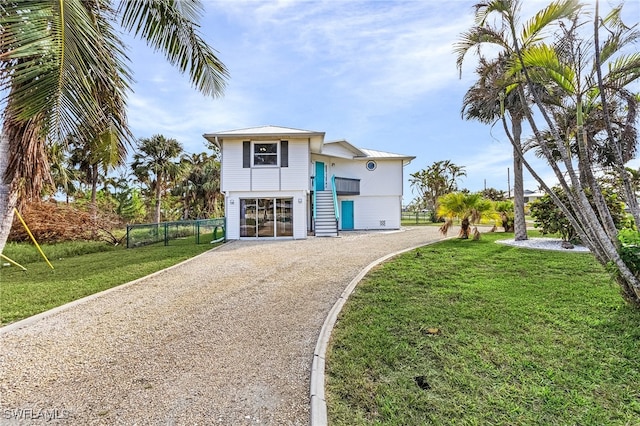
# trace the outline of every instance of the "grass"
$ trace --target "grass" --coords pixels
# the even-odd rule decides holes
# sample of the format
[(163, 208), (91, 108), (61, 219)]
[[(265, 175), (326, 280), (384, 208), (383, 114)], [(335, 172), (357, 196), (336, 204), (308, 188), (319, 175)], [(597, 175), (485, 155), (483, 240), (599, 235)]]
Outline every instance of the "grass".
[(568, 253), (521, 249), (493, 243), (495, 239), (506, 238), (504, 234), (485, 234), (480, 241), (450, 240), (404, 254), (374, 269), (357, 288), (340, 315), (327, 356), (326, 389), (329, 420), (332, 425), (384, 424), (393, 425), (557, 425), (640, 425), (640, 311), (625, 305), (616, 287), (590, 254)]
[(32, 244), (7, 244), (3, 254), (26, 267), (28, 271), (23, 271), (14, 266), (0, 268), (0, 323), (4, 325), (45, 311), (72, 301), (128, 282), (173, 265), (210, 249), (213, 245), (207, 244), (196, 245), (193, 237), (179, 240), (172, 240), (166, 247), (161, 243), (134, 249), (127, 249), (121, 246), (116, 247), (97, 242), (73, 242), (41, 246), (55, 269), (51, 270)]

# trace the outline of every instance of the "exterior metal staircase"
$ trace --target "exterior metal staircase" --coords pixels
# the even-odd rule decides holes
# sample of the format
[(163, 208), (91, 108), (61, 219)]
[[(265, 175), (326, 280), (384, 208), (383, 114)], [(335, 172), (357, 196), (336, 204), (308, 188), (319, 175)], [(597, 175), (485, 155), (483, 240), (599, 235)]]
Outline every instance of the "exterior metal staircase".
[(315, 213), (316, 211), (315, 226), (315, 236), (338, 236), (338, 228), (336, 216), (335, 207), (332, 191), (330, 190), (326, 190), (322, 191), (317, 191), (316, 196), (316, 206)]

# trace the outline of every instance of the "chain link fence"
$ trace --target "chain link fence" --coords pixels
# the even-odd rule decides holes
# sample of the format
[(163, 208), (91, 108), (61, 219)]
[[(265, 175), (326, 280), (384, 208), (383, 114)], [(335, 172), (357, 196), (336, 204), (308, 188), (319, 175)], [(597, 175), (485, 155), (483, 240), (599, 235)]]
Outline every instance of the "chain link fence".
[(403, 211), (401, 214), (401, 219), (402, 223), (407, 225), (412, 224), (418, 224), (431, 223), (431, 214), (425, 211), (415, 212)]
[(225, 240), (226, 230), (226, 218), (217, 218), (215, 219), (189, 220), (172, 222), (164, 222), (149, 224), (133, 224), (127, 225), (127, 248), (133, 248), (163, 242), (165, 246), (178, 243), (193, 243), (197, 244), (206, 243), (217, 243)]

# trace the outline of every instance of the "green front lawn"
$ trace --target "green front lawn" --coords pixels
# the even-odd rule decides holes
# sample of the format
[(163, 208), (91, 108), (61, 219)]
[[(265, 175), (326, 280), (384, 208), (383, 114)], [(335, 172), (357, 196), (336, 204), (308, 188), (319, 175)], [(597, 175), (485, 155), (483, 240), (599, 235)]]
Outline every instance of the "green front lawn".
[(166, 248), (162, 243), (133, 249), (109, 246), (103, 243), (89, 242), (73, 242), (41, 246), (54, 267), (53, 271), (40, 256), (35, 247), (29, 244), (7, 244), (3, 254), (26, 267), (27, 271), (23, 271), (15, 266), (0, 268), (0, 323), (4, 325), (42, 312), (75, 300), (119, 285), (136, 279), (178, 263), (212, 248), (211, 244), (196, 244), (192, 237), (179, 240), (172, 240)]
[(509, 238), (504, 234), (485, 234), (480, 241), (450, 240), (404, 254), (376, 268), (359, 285), (340, 315), (327, 356), (327, 397), (330, 425), (378, 424), (401, 425), (640, 425), (640, 311), (625, 305), (616, 286), (590, 254), (556, 252), (522, 249), (496, 244), (494, 239)]

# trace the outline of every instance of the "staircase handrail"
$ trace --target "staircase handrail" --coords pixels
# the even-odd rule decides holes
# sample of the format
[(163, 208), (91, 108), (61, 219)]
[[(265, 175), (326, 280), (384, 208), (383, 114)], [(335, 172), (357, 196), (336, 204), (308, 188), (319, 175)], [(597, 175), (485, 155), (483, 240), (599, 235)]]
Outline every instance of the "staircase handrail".
[(317, 195), (317, 190), (314, 186), (312, 193), (313, 215), (312, 221), (313, 219), (313, 228), (314, 234), (316, 230), (317, 212), (317, 200), (316, 193)]
[(336, 220), (336, 224), (340, 223), (339, 222), (339, 211), (338, 207), (337, 194), (335, 180), (335, 175), (332, 175), (331, 180), (331, 184), (333, 200), (335, 215)]

